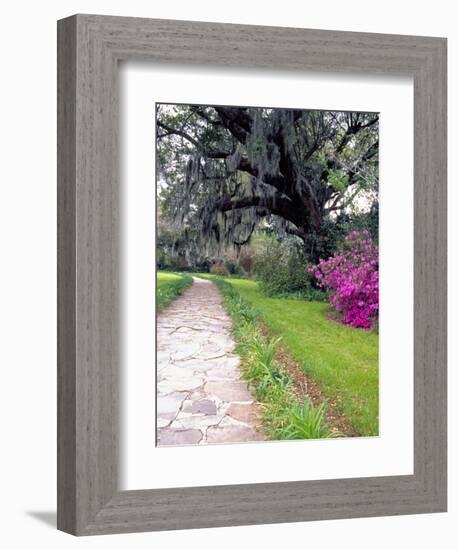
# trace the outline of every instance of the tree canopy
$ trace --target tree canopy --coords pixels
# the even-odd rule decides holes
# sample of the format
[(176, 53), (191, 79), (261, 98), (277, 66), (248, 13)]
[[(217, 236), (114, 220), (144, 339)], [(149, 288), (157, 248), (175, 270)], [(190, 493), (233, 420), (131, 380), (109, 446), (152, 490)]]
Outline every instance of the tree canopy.
[(217, 246), (232, 244), (239, 247), (247, 243), (261, 220), (277, 230), (298, 237), (303, 243), (326, 230), (328, 221), (362, 203), (368, 212), (378, 198), (378, 113), (373, 113), (239, 107), (159, 104), (157, 108), (157, 162), (161, 217), (175, 223), (191, 235), (194, 245)]

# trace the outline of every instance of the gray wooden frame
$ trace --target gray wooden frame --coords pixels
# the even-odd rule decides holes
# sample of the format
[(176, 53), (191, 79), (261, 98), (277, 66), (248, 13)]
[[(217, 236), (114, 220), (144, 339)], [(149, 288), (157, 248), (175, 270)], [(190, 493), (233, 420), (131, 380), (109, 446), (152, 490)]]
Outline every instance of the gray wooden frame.
[[(82, 535), (314, 520), (446, 511), (446, 39), (440, 38), (374, 34), (86, 15), (78, 15), (58, 21), (58, 529), (77, 535)], [(411, 75), (414, 79), (414, 297), (414, 475), (132, 491), (118, 491), (118, 199), (118, 60), (154, 60), (155, 62), (278, 69), (356, 72)]]

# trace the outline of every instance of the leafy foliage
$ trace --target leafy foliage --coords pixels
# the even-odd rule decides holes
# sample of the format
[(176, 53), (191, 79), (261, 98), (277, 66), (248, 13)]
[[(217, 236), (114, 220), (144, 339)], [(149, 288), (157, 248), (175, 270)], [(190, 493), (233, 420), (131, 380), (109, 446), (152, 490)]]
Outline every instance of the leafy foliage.
[(243, 275), (243, 271), (236, 261), (235, 261), (231, 258), (227, 258), (224, 262), (224, 266), (227, 274), (233, 276), (239, 276)]
[(252, 246), (244, 245), (240, 250), (238, 260), (238, 264), (249, 277), (251, 276), (256, 260), (256, 250)]
[[(310, 236), (320, 237), (326, 230), (326, 222), (351, 208), (359, 196), (370, 202), (377, 198), (378, 178), (378, 115), (374, 113), (315, 111), (280, 109), (162, 104), (157, 107), (157, 154), (160, 183), (160, 214), (175, 221), (180, 227), (194, 230), (198, 241), (208, 254), (210, 249), (231, 243), (240, 246), (247, 243), (260, 222), (276, 226), (306, 243)], [(318, 248), (311, 246), (310, 251), (314, 259), (318, 259)]]
[(162, 270), (181, 271), (188, 270), (208, 272), (211, 264), (211, 262), (205, 250), (201, 248), (195, 228), (187, 228), (174, 225), (166, 221), (159, 215), (157, 225), (156, 248), (156, 261), (157, 269)]
[(298, 298), (309, 300), (324, 300), (326, 295), (323, 291), (313, 288), (310, 282), (311, 278), (307, 268), (308, 262), (302, 247), (292, 239), (279, 239), (272, 237), (264, 242), (263, 247), (256, 257), (255, 276), (259, 281), (261, 289), (269, 296), (289, 296), (294, 295)]
[(210, 268), (210, 273), (220, 276), (224, 276), (228, 275), (228, 272), (224, 263), (222, 260), (220, 260), (213, 263)]
[(371, 329), (378, 321), (379, 299), (378, 247), (373, 244), (369, 231), (366, 229), (361, 232), (354, 231), (347, 236), (341, 249), (333, 256), (326, 260), (322, 260), (317, 266), (309, 268), (309, 272), (314, 274), (320, 286), (331, 292), (329, 305), (336, 313), (336, 318), (343, 323), (355, 328)]

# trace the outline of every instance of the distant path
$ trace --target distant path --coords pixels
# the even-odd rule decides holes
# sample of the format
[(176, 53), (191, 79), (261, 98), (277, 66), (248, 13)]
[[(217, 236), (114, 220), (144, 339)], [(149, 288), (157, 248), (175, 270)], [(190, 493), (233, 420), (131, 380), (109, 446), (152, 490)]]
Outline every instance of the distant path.
[(157, 446), (246, 442), (266, 439), (259, 429), (259, 406), (252, 397), (245, 382), (241, 380), (239, 367), (240, 357), (233, 352), (235, 344), (230, 334), (231, 321), (221, 305), (221, 296), (216, 286), (206, 279), (194, 278), (194, 284), (159, 314), (157, 322)]

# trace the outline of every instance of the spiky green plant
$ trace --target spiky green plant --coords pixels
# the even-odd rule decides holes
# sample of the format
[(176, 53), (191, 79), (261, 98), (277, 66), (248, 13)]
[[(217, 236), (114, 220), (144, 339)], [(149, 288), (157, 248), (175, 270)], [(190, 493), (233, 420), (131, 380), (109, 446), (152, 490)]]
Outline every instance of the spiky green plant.
[(322, 402), (318, 407), (314, 407), (311, 401), (306, 400), (302, 403), (294, 402), (283, 411), (284, 417), (282, 424), (272, 430), (275, 439), (286, 439), (290, 440), (301, 439), (317, 439), (328, 438), (333, 436), (328, 427), (325, 420), (326, 405)]
[(233, 334), (237, 344), (237, 350), (242, 358), (242, 373), (252, 389), (257, 400), (262, 404), (264, 425), (266, 432), (274, 439), (307, 439), (326, 438), (332, 436), (325, 419), (325, 405), (316, 408), (308, 401), (298, 402), (294, 390), (294, 384), (285, 369), (276, 362), (275, 355), (282, 338), (267, 337), (261, 331), (258, 325), (260, 313), (243, 299), (234, 287), (221, 278), (212, 278), (223, 294), (225, 307), (233, 320)]

